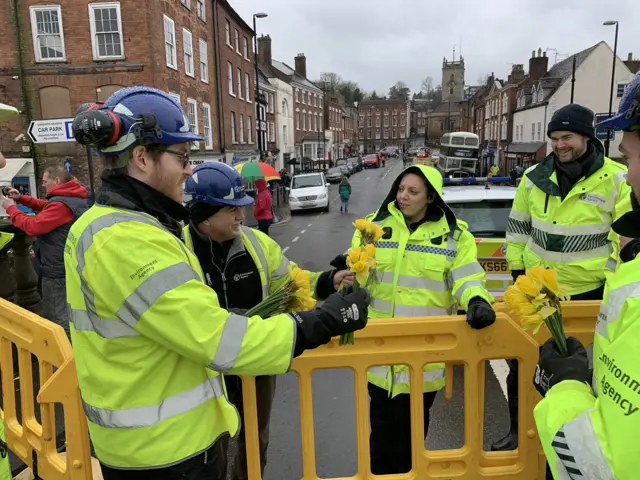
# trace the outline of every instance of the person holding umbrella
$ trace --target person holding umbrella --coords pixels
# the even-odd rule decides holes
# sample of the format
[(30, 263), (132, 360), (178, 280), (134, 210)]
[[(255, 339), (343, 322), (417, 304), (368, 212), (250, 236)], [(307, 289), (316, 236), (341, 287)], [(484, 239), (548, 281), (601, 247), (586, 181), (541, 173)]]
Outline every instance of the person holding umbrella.
[(273, 222), (272, 203), (272, 195), (267, 186), (265, 179), (257, 179), (255, 182), (257, 193), (254, 206), (254, 217), (258, 223), (258, 229), (267, 235), (269, 235), (269, 228)]

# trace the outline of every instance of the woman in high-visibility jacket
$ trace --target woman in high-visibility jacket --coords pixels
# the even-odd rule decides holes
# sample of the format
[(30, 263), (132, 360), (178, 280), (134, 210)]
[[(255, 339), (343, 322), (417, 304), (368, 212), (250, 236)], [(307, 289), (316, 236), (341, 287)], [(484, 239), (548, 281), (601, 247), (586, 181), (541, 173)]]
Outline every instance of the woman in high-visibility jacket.
[[(227, 398), (222, 374), (256, 375), (286, 373), (294, 356), (328, 342), (333, 337), (365, 326), (369, 294), (330, 295), (323, 305), (312, 311), (271, 316), (268, 320), (231, 313), (220, 307), (216, 293), (206, 285), (198, 260), (181, 240), (181, 222), (187, 220), (183, 184), (192, 174), (189, 159), (191, 144), (203, 139), (189, 131), (188, 119), (178, 103), (159, 89), (132, 86), (115, 92), (103, 105), (83, 106), (72, 123), (75, 137), (81, 144), (97, 146), (106, 168), (97, 202), (72, 225), (65, 246), (65, 265), (72, 340), (82, 401), (91, 437), (105, 480), (157, 480), (183, 478), (194, 480), (224, 480), (227, 474), (218, 470), (217, 446), (222, 438), (236, 435), (239, 428), (238, 414)], [(247, 195), (240, 186), (222, 193), (224, 198), (239, 199)], [(348, 319), (343, 310), (358, 312)]]
[[(478, 261), (475, 241), (464, 222), (458, 220), (442, 199), (443, 177), (434, 167), (416, 165), (405, 169), (394, 182), (389, 193), (376, 213), (366, 218), (383, 227), (385, 234), (376, 244), (376, 278), (370, 288), (372, 297), (369, 312), (370, 318), (416, 317), (455, 314), (458, 306), (467, 311), (467, 319), (472, 328), (484, 328), (495, 322), (495, 313), (490, 305), (494, 300), (485, 287), (485, 273)], [(370, 404), (371, 434), (370, 438), (372, 474), (406, 473), (411, 469), (411, 425), (409, 395), (409, 372), (407, 366), (393, 365), (371, 367), (368, 373)], [(438, 392), (444, 385), (444, 363), (427, 364), (423, 371), (424, 413), (425, 436), (429, 421), (429, 410)], [(360, 245), (360, 233), (356, 231), (352, 244)]]
[(640, 348), (640, 260), (638, 244), (640, 237), (640, 206), (636, 200), (640, 191), (640, 73), (636, 75), (627, 87), (621, 100), (618, 114), (598, 125), (602, 127), (623, 130), (623, 138), (618, 150), (627, 157), (628, 169), (627, 182), (632, 188), (634, 210), (626, 213), (611, 226), (618, 235), (634, 239), (629, 242), (621, 242), (620, 263), (616, 272), (607, 278), (606, 290), (596, 323), (593, 351), (593, 375), (590, 376), (588, 355), (583, 345), (575, 338), (568, 339), (568, 357), (562, 357), (551, 338), (543, 346), (534, 378), (534, 385), (545, 398), (533, 409), (540, 439), (555, 479), (631, 480), (639, 478), (640, 460), (640, 449), (637, 437), (640, 430), (640, 364), (638, 352)]

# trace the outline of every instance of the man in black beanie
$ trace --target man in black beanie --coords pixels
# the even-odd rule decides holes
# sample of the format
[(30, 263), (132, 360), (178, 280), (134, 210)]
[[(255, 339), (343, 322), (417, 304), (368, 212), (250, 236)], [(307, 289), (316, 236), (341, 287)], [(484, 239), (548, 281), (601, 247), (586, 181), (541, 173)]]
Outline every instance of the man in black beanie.
[[(556, 270), (560, 284), (564, 285), (572, 300), (602, 300), (606, 274), (615, 270), (618, 246), (616, 234), (610, 235), (612, 222), (631, 209), (630, 189), (626, 182), (626, 167), (605, 157), (603, 145), (595, 136), (594, 113), (583, 105), (571, 104), (561, 108), (554, 113), (548, 125), (547, 134), (551, 141), (552, 151), (543, 162), (528, 169), (524, 174), (515, 197), (508, 221), (506, 257), (514, 280), (528, 269), (540, 265)], [(507, 380), (507, 386), (511, 424), (509, 433), (492, 445), (492, 450), (510, 450), (517, 447), (517, 416), (518, 394), (517, 361), (509, 361), (510, 370)]]

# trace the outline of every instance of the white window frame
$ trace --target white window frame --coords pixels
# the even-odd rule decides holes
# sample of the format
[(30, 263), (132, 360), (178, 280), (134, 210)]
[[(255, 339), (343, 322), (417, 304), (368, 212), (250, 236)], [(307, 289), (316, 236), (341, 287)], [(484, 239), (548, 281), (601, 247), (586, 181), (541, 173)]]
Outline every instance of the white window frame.
[(234, 68), (232, 63), (227, 61), (228, 65), (228, 91), (229, 95), (236, 96), (234, 92)]
[(213, 149), (212, 125), (211, 118), (211, 106), (207, 103), (202, 103), (203, 130), (203, 134), (205, 141), (205, 148), (209, 150)]
[(242, 93), (243, 91), (242, 86), (243, 88), (242, 81), (242, 70), (238, 67), (236, 67), (236, 79), (238, 92), (237, 90), (237, 96), (239, 99), (243, 99)]
[(208, 45), (206, 41), (202, 39), (199, 39), (199, 59), (201, 75), (201, 81), (208, 84), (209, 82), (208, 55)]
[(206, 4), (205, 0), (196, 0), (196, 3), (197, 15), (200, 19), (206, 23)]
[(231, 25), (228, 19), (225, 19), (225, 24), (226, 40), (226, 44), (230, 47), (232, 47), (231, 40)]
[(180, 0), (180, 3), (184, 6), (190, 10), (191, 10), (191, 0)]
[(230, 113), (231, 125), (231, 136), (232, 142), (233, 144), (237, 144), (236, 131), (236, 123), (235, 112), (231, 111)]
[(295, 113), (296, 115), (296, 130), (300, 131), (301, 130), (300, 125), (300, 110), (298, 109), (297, 108)]
[(239, 141), (240, 145), (245, 143), (244, 133), (245, 129), (244, 116), (241, 112), (239, 118), (239, 133), (240, 133), (239, 137)]
[[(166, 66), (173, 69), (177, 70), (177, 51), (175, 33), (175, 21), (165, 14), (163, 16), (164, 33), (165, 41), (165, 48)], [(167, 35), (172, 35), (172, 43), (170, 40)], [(169, 32), (168, 28), (169, 25), (171, 27)]]
[[(30, 16), (31, 22), (33, 43), (36, 62), (61, 62), (66, 61), (66, 50), (64, 38), (63, 26), (61, 9), (61, 5), (38, 5), (36, 6), (30, 6)], [(43, 58), (41, 55), (41, 51), (39, 43), (39, 35), (37, 29), (36, 11), (56, 11), (58, 18), (59, 35), (62, 49), (62, 57), (54, 58)], [(42, 34), (42, 36), (52, 36), (54, 35)]]
[[(189, 127), (191, 132), (199, 136), (198, 119), (198, 112), (197, 101), (191, 98), (187, 98), (187, 107), (186, 111), (187, 117), (189, 121)], [(195, 141), (196, 142), (191, 142), (191, 149), (193, 150), (199, 148), (199, 142)], [(193, 117), (194, 123), (191, 123), (191, 117), (189, 116), (193, 113)], [(193, 107), (193, 112), (191, 112), (189, 107)]]
[(275, 98), (274, 94), (270, 93), (269, 94), (269, 105), (268, 103), (269, 109), (269, 113), (273, 114), (274, 112), (274, 108)]
[(251, 116), (247, 116), (246, 120), (247, 138), (247, 144), (251, 144), (253, 143), (252, 136), (253, 125), (252, 118)]
[(628, 82), (618, 82), (616, 86), (616, 98), (622, 98), (626, 89)]
[(247, 103), (252, 103), (251, 98), (251, 86), (250, 88), (251, 83), (250, 78), (250, 74), (247, 72), (245, 72), (245, 95)]
[(235, 49), (238, 54), (241, 54), (239, 44), (240, 46), (239, 37), (240, 39), (240, 34), (238, 28), (234, 29), (234, 35)]
[(250, 61), (248, 51), (249, 53), (248, 40), (246, 36), (243, 36), (243, 54), (244, 58), (248, 61)]
[[(108, 60), (121, 59), (125, 58), (123, 29), (121, 15), (120, 2), (105, 2), (103, 3), (92, 3), (88, 4), (89, 16), (89, 22), (93, 55), (93, 60)], [(100, 56), (96, 39), (97, 32), (96, 31), (94, 11), (103, 8), (115, 8), (116, 12), (118, 28), (118, 33), (120, 38), (121, 50), (121, 55), (112, 55)]]
[(183, 53), (185, 70), (185, 74), (190, 77), (195, 78), (194, 56), (193, 47), (193, 37), (191, 32), (187, 29), (183, 27)]
[(272, 122), (268, 122), (269, 128), (269, 142), (275, 143), (275, 127), (274, 122), (270, 121)]

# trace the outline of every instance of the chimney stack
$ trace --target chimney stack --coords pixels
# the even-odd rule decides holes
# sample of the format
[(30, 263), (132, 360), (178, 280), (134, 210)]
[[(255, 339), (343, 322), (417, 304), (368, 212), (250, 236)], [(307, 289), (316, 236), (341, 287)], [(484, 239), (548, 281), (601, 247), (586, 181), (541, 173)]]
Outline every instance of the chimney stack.
[(525, 73), (523, 64), (513, 64), (511, 73), (508, 78), (508, 84), (519, 84), (525, 77)]
[(543, 55), (543, 51), (539, 48), (537, 57), (535, 50), (532, 52), (532, 56), (529, 61), (529, 75), (531, 80), (535, 81), (539, 79), (547, 73), (548, 69), (548, 58), (545, 51)]
[(628, 57), (628, 61), (633, 61), (633, 53), (631, 52), (629, 52)]
[(258, 38), (258, 62), (263, 65), (271, 67), (272, 63), (271, 36), (267, 35), (263, 35)]
[(295, 64), (295, 71), (301, 76), (305, 78), (307, 77), (306, 61), (306, 57), (304, 53), (300, 53), (294, 58)]

